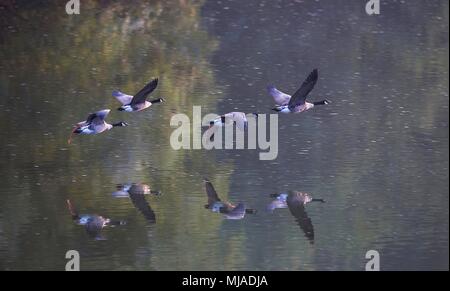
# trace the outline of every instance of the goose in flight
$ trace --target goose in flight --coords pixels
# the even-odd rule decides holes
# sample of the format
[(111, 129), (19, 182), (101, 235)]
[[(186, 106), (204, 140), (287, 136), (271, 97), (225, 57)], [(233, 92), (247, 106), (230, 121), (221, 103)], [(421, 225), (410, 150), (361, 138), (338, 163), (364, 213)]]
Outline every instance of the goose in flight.
[(114, 127), (123, 127), (129, 125), (123, 121), (113, 124), (108, 124), (105, 120), (110, 111), (109, 109), (104, 109), (90, 114), (85, 121), (81, 121), (75, 125), (68, 140), (68, 144), (71, 144), (73, 134), (77, 134), (88, 135), (101, 133), (108, 130), (112, 129)]
[(244, 218), (245, 214), (255, 214), (257, 210), (246, 208), (245, 203), (238, 203), (236, 206), (231, 203), (226, 201), (222, 201), (219, 197), (212, 184), (208, 179), (204, 179), (206, 194), (207, 194), (208, 202), (204, 207), (216, 213), (222, 213), (226, 219), (240, 219)]
[(314, 245), (314, 228), (312, 222), (307, 213), (305, 209), (305, 204), (312, 202), (326, 202), (322, 199), (313, 199), (309, 194), (302, 192), (294, 191), (290, 191), (287, 193), (273, 194), (269, 195), (273, 198), (275, 198), (267, 207), (269, 211), (273, 211), (278, 208), (288, 208), (291, 214), (296, 220), (298, 225), (303, 232), (310, 243)]
[(156, 78), (151, 81), (143, 88), (137, 93), (134, 96), (128, 95), (119, 91), (115, 90), (112, 94), (118, 101), (122, 103), (122, 106), (118, 108), (119, 111), (134, 112), (141, 111), (149, 107), (153, 104), (158, 103), (165, 102), (164, 98), (159, 98), (149, 101), (146, 100), (149, 94), (151, 94), (156, 88), (158, 84), (158, 79)]
[(112, 226), (123, 225), (127, 223), (124, 221), (118, 221), (112, 220), (96, 214), (79, 214), (72, 204), (70, 200), (66, 200), (67, 206), (72, 217), (72, 220), (76, 222), (79, 225), (85, 226), (86, 231), (90, 237), (92, 237), (96, 240), (106, 240), (101, 234), (102, 229), (108, 226)]
[(117, 186), (117, 191), (113, 193), (113, 197), (120, 198), (124, 198), (129, 197), (133, 204), (142, 214), (150, 223), (156, 223), (156, 217), (154, 212), (149, 204), (143, 195), (161, 195), (161, 191), (152, 191), (148, 185), (144, 184), (121, 184)]
[(267, 87), (268, 93), (273, 97), (276, 104), (275, 108), (272, 109), (277, 112), (286, 113), (299, 113), (311, 109), (317, 105), (326, 105), (331, 103), (330, 101), (326, 100), (311, 103), (306, 101), (307, 97), (314, 87), (317, 82), (318, 78), (318, 70), (314, 69), (309, 75), (298, 90), (291, 96), (280, 91), (273, 86), (272, 85)]

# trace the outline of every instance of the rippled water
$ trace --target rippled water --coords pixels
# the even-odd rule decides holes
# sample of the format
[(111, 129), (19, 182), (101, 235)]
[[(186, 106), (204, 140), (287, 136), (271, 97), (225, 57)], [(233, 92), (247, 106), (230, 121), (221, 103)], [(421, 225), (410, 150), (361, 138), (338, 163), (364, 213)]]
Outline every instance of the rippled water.
[[(367, 16), (362, 1), (181, 1), (131, 1), (126, 4), (82, 0), (81, 15), (67, 16), (60, 1), (18, 1), (19, 8), (0, 6), (0, 121), (2, 187), (0, 191), (0, 269), (64, 269), (66, 251), (72, 249), (80, 251), (83, 270), (364, 270), (366, 251), (373, 249), (380, 252), (382, 270), (448, 269), (449, 247), (449, 144), (448, 1), (382, 1), (381, 15)], [(287, 92), (294, 92), (309, 72), (317, 66), (320, 79), (310, 99), (327, 98), (334, 103), (302, 114), (279, 116), (279, 155), (275, 161), (259, 161), (257, 150), (173, 150), (168, 139), (173, 131), (168, 122), (175, 112), (192, 115), (192, 106), (201, 104), (203, 113), (223, 113), (233, 111), (271, 113), (273, 102), (264, 89), (270, 83)], [(306, 213), (314, 228), (314, 243), (310, 242), (288, 209), (280, 209), (271, 214), (263, 211), (271, 200), (267, 194), (289, 190), (305, 191), (328, 202), (306, 205)], [(164, 96), (167, 102), (135, 115), (114, 111), (120, 104), (110, 95), (114, 88), (133, 93), (156, 75), (161, 79), (155, 96)], [(244, 202), (260, 211), (237, 221), (226, 220), (204, 209), (206, 198), (202, 178), (210, 178), (221, 198)], [(117, 183), (143, 182), (164, 193), (160, 197), (146, 197), (156, 215), (156, 224), (148, 223), (128, 199), (114, 199), (111, 195)], [(73, 124), (85, 118), (90, 111), (112, 108), (108, 121), (126, 120), (131, 125), (96, 136), (77, 137), (70, 146), (66, 141)], [(82, 227), (74, 224), (66, 207), (69, 198), (82, 213), (95, 213), (127, 221), (127, 225), (104, 230), (106, 240), (96, 241), (89, 237)]]

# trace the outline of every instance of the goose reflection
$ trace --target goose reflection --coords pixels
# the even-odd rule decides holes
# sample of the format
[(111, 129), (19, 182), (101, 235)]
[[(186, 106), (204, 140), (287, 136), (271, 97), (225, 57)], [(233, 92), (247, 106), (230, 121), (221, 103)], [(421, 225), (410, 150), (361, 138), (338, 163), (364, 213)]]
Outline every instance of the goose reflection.
[(305, 209), (305, 204), (312, 202), (319, 202), (323, 203), (326, 202), (322, 199), (313, 199), (309, 194), (302, 192), (294, 191), (290, 191), (287, 193), (283, 193), (273, 194), (269, 195), (274, 198), (275, 198), (267, 207), (268, 210), (272, 212), (276, 209), (283, 208), (288, 208), (290, 212), (295, 218), (300, 228), (304, 233), (306, 237), (311, 244), (314, 244), (314, 228), (312, 222), (307, 213)]
[(226, 201), (222, 201), (219, 197), (212, 184), (209, 180), (205, 178), (204, 181), (205, 185), (205, 189), (207, 196), (208, 200), (208, 204), (204, 205), (205, 208), (210, 210), (214, 212), (223, 214), (226, 219), (241, 219), (245, 217), (245, 214), (255, 214), (257, 210), (246, 208), (245, 203), (238, 203), (236, 206), (231, 203)]
[(136, 184), (121, 184), (117, 185), (117, 191), (112, 193), (113, 197), (120, 198), (130, 198), (133, 204), (142, 214), (148, 222), (152, 223), (156, 223), (156, 217), (154, 212), (144, 196), (145, 195), (154, 195), (158, 196), (161, 195), (161, 191), (155, 191), (151, 190), (150, 186), (143, 184)]
[(88, 235), (96, 240), (105, 240), (105, 237), (101, 233), (102, 229), (108, 226), (112, 227), (114, 226), (123, 225), (127, 222), (120, 220), (112, 220), (108, 218), (95, 214), (79, 214), (78, 212), (72, 204), (70, 200), (66, 200), (68, 208), (73, 220), (79, 225), (85, 226), (86, 231)]

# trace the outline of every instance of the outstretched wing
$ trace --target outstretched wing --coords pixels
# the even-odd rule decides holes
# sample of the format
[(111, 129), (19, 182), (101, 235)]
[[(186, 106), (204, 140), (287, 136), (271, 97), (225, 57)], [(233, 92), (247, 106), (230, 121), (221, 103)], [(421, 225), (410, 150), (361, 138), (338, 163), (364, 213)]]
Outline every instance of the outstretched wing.
[(273, 86), (271, 85), (267, 87), (267, 89), (268, 93), (272, 96), (276, 104), (280, 106), (283, 106), (288, 104), (290, 99), (291, 99), (291, 96), (280, 91), (276, 88)]
[(134, 205), (143, 215), (150, 223), (155, 223), (156, 221), (156, 217), (154, 212), (146, 200), (143, 194), (140, 193), (138, 194), (130, 192), (129, 196), (131, 200)]
[(86, 124), (96, 124), (94, 125), (102, 124), (109, 113), (111, 111), (108, 109), (104, 109), (106, 110), (101, 110), (94, 113), (92, 113), (88, 116), (86, 120)]
[(146, 99), (149, 94), (155, 90), (158, 84), (158, 79), (156, 78), (151, 81), (133, 97), (130, 104), (132, 105), (141, 103), (145, 102)]
[(318, 79), (318, 70), (314, 69), (309, 75), (298, 90), (292, 96), (288, 104), (290, 109), (291, 109), (297, 106), (305, 104), (306, 99), (308, 95), (314, 87)]
[(311, 220), (308, 216), (305, 210), (305, 208), (303, 202), (298, 199), (295, 199), (295, 197), (290, 195), (287, 200), (287, 204), (289, 209), (291, 213), (295, 218), (300, 228), (304, 233), (306, 237), (312, 245), (313, 243), (314, 245), (314, 230), (313, 225)]
[(118, 101), (122, 103), (122, 105), (126, 105), (130, 104), (132, 99), (133, 99), (133, 96), (125, 94), (119, 91), (116, 90), (112, 92), (112, 96), (114, 96)]
[(209, 180), (205, 179), (204, 180), (205, 184), (205, 188), (208, 199), (208, 205), (211, 206), (216, 202), (221, 201), (211, 182)]

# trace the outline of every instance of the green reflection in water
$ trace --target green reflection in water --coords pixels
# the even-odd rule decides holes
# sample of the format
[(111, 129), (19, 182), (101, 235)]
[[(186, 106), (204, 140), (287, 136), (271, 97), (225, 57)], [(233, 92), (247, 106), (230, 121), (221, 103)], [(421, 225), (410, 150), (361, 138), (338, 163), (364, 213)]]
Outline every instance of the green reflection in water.
[[(1, 196), (0, 243), (1, 269), (43, 268), (52, 269), (64, 266), (64, 252), (71, 248), (81, 250), (85, 269), (141, 269), (199, 268), (201, 264), (195, 254), (179, 252), (180, 242), (194, 250), (203, 248), (203, 239), (191, 234), (198, 232), (214, 233), (223, 221), (219, 219), (209, 219), (205, 216), (203, 187), (201, 183), (203, 174), (217, 181), (217, 187), (226, 199), (232, 167), (229, 163), (222, 165), (219, 172), (214, 165), (214, 156), (196, 151), (173, 151), (169, 143), (170, 130), (169, 121), (175, 112), (190, 112), (193, 105), (200, 105), (215, 110), (217, 93), (210, 61), (211, 55), (217, 47), (217, 41), (202, 28), (199, 14), (203, 1), (171, 1), (133, 2), (133, 5), (115, 2), (83, 1), (82, 12), (79, 16), (69, 16), (64, 13), (60, 4), (44, 3), (15, 11), (19, 17), (3, 14), (1, 20), (8, 25), (1, 31), (2, 49), (0, 53), (1, 109), (7, 113), (0, 116), (0, 134), (6, 146), (1, 153), (3, 182), (5, 189)], [(93, 137), (78, 137), (70, 147), (65, 142), (73, 123), (85, 118), (89, 112), (104, 108), (116, 108), (120, 105), (110, 94), (114, 88), (133, 94), (151, 78), (160, 76), (160, 85), (155, 95), (165, 96), (167, 102), (142, 114), (128, 115), (113, 111), (107, 120), (128, 120), (132, 126)], [(107, 232), (109, 243), (99, 245), (87, 239), (81, 228), (71, 224), (64, 202), (69, 196), (80, 210), (127, 218), (132, 222), (125, 228)], [(148, 199), (157, 214), (157, 225), (149, 227), (128, 201), (109, 198), (115, 184), (129, 181), (144, 181), (164, 191), (162, 199)], [(203, 253), (208, 260), (219, 261), (222, 255)], [(151, 252), (151, 247), (158, 249), (158, 244), (164, 244), (163, 249), (174, 251)], [(235, 240), (230, 243), (229, 249), (239, 249)]]

